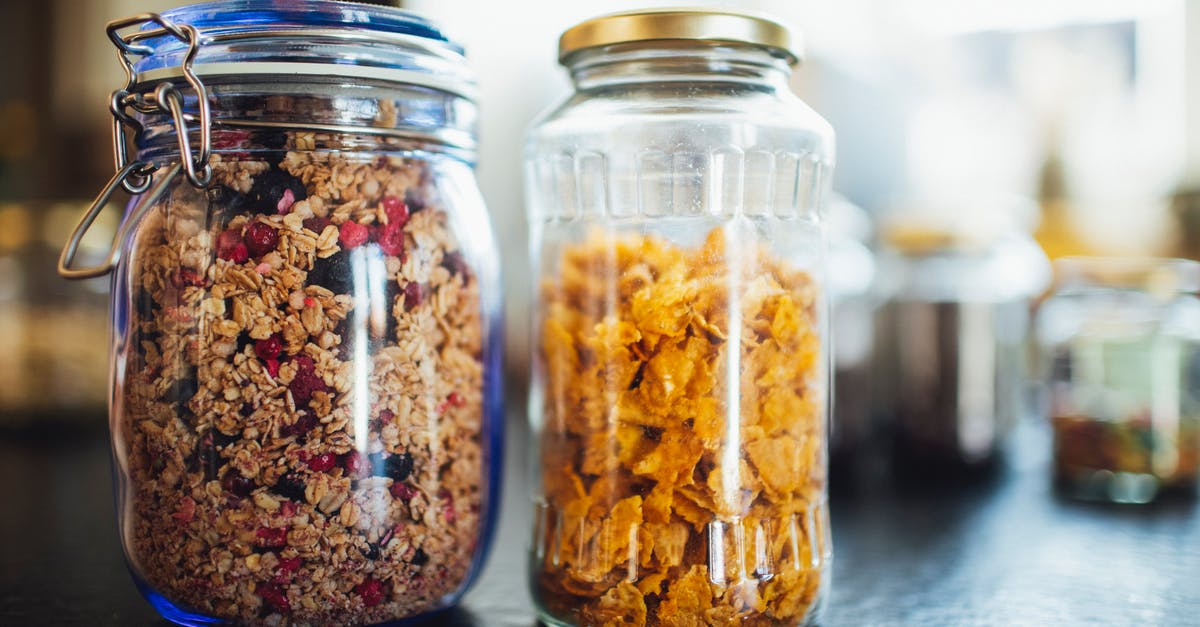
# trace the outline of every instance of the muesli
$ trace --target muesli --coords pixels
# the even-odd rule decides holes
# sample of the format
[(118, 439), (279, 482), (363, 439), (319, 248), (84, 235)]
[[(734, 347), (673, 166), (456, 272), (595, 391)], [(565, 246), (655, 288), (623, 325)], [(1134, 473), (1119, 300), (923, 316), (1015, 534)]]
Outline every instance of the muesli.
[(207, 191), (179, 183), (138, 225), (130, 266), (129, 340), (115, 425), (119, 462), (129, 475), (123, 537), (135, 570), (152, 589), (185, 610), (246, 624), (293, 625), (369, 624), (405, 618), (439, 606), (465, 583), (478, 540), (481, 499), (482, 334), (479, 285), (453, 234), (449, 217), (430, 185), (427, 162), (396, 156), (360, 160), (342, 153), (307, 150), (312, 139), (295, 133), (284, 148), (263, 158), (249, 154), (214, 157), (215, 180)]

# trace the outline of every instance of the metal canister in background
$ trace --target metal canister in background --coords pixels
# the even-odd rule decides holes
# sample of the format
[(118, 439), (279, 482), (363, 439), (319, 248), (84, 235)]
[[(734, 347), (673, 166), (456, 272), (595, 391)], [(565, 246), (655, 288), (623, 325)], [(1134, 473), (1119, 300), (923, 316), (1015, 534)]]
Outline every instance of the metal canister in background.
[(1057, 288), (1039, 313), (1037, 326), (1049, 399), (1047, 410), (1054, 429), (1054, 469), (1059, 488), (1066, 494), (1086, 499), (1146, 503), (1165, 490), (1194, 494), (1200, 474), (1200, 298), (1200, 263), (1177, 259), (1112, 259), (1075, 257), (1056, 261)]
[(1044, 254), (1028, 234), (1012, 227), (997, 233), (973, 233), (905, 224), (891, 226), (883, 233), (880, 257), (881, 284), (887, 295), (878, 317), (877, 406), (892, 433), (897, 462), (904, 468), (979, 467), (994, 460), (1002, 439), (1025, 407), (1030, 313), (1033, 300), (1049, 282), (1049, 266)]

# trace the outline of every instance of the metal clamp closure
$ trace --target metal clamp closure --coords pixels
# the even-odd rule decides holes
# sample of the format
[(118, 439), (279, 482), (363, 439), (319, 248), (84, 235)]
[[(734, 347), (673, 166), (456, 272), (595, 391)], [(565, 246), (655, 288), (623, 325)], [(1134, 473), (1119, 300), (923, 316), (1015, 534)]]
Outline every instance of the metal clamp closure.
[[(211, 178), (211, 168), (208, 162), (211, 151), (211, 116), (207, 90), (194, 71), (193, 65), (202, 42), (198, 30), (192, 25), (178, 24), (156, 13), (146, 13), (110, 22), (106, 29), (107, 35), (117, 48), (118, 58), (126, 75), (126, 84), (112, 93), (110, 107), (113, 118), (114, 163), (119, 172), (131, 161), (125, 133), (126, 129), (132, 130), (135, 135), (143, 130), (141, 124), (130, 113), (130, 109), (145, 114), (164, 113), (170, 115), (175, 128), (185, 174), (192, 185), (198, 188), (206, 187)], [(197, 119), (200, 142), (196, 155), (192, 154), (186, 116), (183, 111), (183, 98), (173, 85), (165, 81), (159, 84), (150, 92), (134, 92), (137, 76), (132, 56), (143, 56), (153, 53), (153, 48), (139, 42), (162, 36), (173, 36), (188, 46), (181, 65), (182, 75), (196, 95), (198, 114)], [(148, 164), (123, 180), (121, 184), (126, 191), (136, 194), (146, 189), (153, 166)], [(122, 36), (120, 31), (148, 23), (158, 24), (159, 28), (139, 31)]]

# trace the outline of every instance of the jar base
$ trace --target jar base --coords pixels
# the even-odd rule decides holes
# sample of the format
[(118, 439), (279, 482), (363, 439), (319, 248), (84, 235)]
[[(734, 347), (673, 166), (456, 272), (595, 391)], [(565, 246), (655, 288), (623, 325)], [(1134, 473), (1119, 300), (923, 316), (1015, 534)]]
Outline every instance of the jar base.
[(1055, 487), (1059, 494), (1080, 500), (1124, 504), (1142, 504), (1149, 503), (1168, 493), (1195, 493), (1195, 484), (1182, 485), (1165, 483), (1154, 474), (1097, 469), (1067, 473), (1060, 471), (1056, 474)]

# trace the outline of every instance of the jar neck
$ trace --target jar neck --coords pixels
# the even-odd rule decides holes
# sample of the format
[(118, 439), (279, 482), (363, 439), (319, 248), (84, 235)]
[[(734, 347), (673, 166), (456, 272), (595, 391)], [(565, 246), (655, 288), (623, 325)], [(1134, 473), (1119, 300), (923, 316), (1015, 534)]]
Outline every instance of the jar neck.
[(1076, 292), (1110, 290), (1145, 292), (1161, 300), (1168, 300), (1184, 294), (1193, 294), (1200, 290), (1200, 263), (1183, 259), (1147, 258), (1066, 257), (1054, 262), (1059, 292)]
[(705, 83), (724, 82), (742, 84), (769, 90), (787, 90), (791, 69), (788, 61), (763, 48), (747, 45), (694, 42), (655, 41), (618, 44), (582, 50), (570, 56), (564, 63), (578, 91), (632, 84), (677, 83)]

